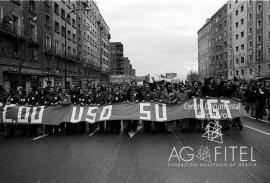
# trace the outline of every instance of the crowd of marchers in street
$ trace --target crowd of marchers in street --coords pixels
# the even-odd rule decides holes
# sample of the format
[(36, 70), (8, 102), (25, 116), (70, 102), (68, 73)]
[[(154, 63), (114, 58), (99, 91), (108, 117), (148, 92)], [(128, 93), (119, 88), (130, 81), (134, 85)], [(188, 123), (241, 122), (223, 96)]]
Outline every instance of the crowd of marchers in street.
[[(173, 83), (162, 81), (156, 82), (152, 77), (153, 83), (144, 82), (142, 86), (138, 86), (135, 80), (130, 83), (116, 84), (109, 87), (97, 86), (92, 86), (85, 89), (80, 88), (72, 84), (69, 88), (56, 87), (38, 88), (30, 87), (26, 92), (24, 88), (19, 87), (15, 90), (9, 89), (6, 90), (0, 85), (0, 103), (2, 110), (5, 105), (10, 104), (14, 104), (30, 106), (41, 105), (71, 105), (69, 104), (96, 106), (120, 103), (155, 102), (170, 104), (182, 104), (189, 99), (199, 97), (207, 98), (211, 97), (230, 98), (243, 103), (249, 115), (258, 119), (262, 119), (270, 105), (270, 87), (267, 88), (263, 82), (257, 82), (217, 81), (213, 78), (208, 78), (202, 85), (200, 81)], [(77, 124), (65, 123), (58, 125), (38, 125), (0, 124), (0, 130), (8, 137), (20, 135), (29, 135), (34, 136), (43, 133), (47, 133), (53, 135), (57, 134), (92, 133), (99, 128), (100, 133), (107, 132), (120, 133), (122, 124), (120, 120), (106, 122), (102, 121), (95, 124), (89, 124), (85, 122), (81, 122)], [(196, 130), (202, 131), (210, 120), (186, 119), (174, 121), (175, 128), (179, 128), (183, 131)], [(142, 121), (143, 129), (147, 132), (151, 131), (158, 132), (165, 132), (169, 130), (167, 123)], [(222, 129), (228, 129), (232, 127), (238, 127), (241, 131), (243, 127), (240, 117), (232, 120), (224, 120), (222, 124)], [(133, 120), (126, 120), (124, 130), (128, 132), (137, 130), (139, 121)]]

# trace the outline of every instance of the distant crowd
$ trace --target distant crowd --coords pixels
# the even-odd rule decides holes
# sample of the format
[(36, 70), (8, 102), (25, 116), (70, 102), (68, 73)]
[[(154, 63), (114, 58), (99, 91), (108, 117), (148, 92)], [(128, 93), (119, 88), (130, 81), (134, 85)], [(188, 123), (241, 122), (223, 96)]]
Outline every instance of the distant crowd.
[[(159, 102), (169, 104), (181, 104), (189, 99), (197, 97), (219, 97), (230, 98), (242, 102), (245, 106), (246, 111), (252, 116), (261, 120), (266, 113), (266, 108), (270, 108), (270, 86), (266, 87), (263, 82), (244, 82), (217, 80), (213, 78), (208, 78), (203, 85), (198, 81), (173, 83), (163, 81), (150, 83), (144, 82), (142, 86), (137, 86), (137, 82), (133, 81), (129, 84), (125, 83), (108, 87), (98, 86), (96, 87), (92, 86), (85, 89), (72, 85), (68, 88), (56, 87), (37, 88), (31, 87), (26, 91), (23, 87), (19, 87), (15, 90), (9, 89), (5, 90), (3, 86), (0, 86), (0, 108), (7, 104), (15, 104), (31, 106), (38, 105), (68, 105), (72, 104), (81, 105), (91, 105), (95, 106), (119, 103), (154, 102)], [(84, 133), (86, 130), (86, 123), (83, 122), (78, 124), (73, 124), (65, 123), (58, 126), (52, 126), (46, 125), (45, 130), (50, 134), (67, 133)], [(96, 125), (89, 125), (89, 134), (98, 128), (101, 132), (108, 131), (119, 133), (121, 126), (121, 121), (112, 121), (108, 123), (100, 122)], [(176, 126), (180, 128), (184, 131), (188, 129), (202, 129), (208, 122), (192, 119), (176, 121)], [(16, 128), (20, 128), (25, 133), (36, 135), (40, 127), (28, 127), (17, 125), (1, 125), (1, 129), (4, 130), (7, 136), (14, 136)], [(167, 131), (166, 124), (144, 121), (143, 125), (145, 131)], [(137, 131), (138, 121), (134, 120), (127, 122), (126, 131)], [(232, 126), (238, 126), (241, 130), (243, 126), (240, 118), (233, 120)], [(224, 128), (230, 128), (229, 123), (225, 123)]]

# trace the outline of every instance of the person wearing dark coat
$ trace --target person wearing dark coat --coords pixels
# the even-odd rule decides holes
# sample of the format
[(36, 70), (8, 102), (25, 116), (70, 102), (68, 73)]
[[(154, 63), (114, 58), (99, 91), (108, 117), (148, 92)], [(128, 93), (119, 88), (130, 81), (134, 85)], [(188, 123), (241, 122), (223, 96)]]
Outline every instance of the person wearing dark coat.
[(256, 109), (256, 119), (263, 119), (264, 109), (266, 101), (266, 98), (265, 91), (264, 87), (262, 83), (259, 83), (258, 87), (255, 93)]
[[(136, 81), (132, 81), (131, 83), (131, 87), (128, 90), (126, 94), (126, 102), (129, 103), (129, 102), (133, 103), (137, 103), (141, 101), (142, 99), (142, 95), (140, 90), (138, 89)], [(139, 120), (129, 120), (128, 119), (127, 124), (128, 122), (127, 129), (128, 132), (133, 131), (137, 131), (138, 121)]]
[[(113, 104), (122, 103), (125, 101), (125, 94), (120, 91), (120, 89), (119, 85), (116, 85), (112, 94), (112, 99), (111, 103)], [(119, 133), (121, 129), (121, 120), (112, 120), (107, 123), (111, 125), (108, 126), (110, 127), (112, 132)]]
[[(145, 84), (145, 87), (143, 92), (142, 93), (142, 102), (153, 102), (154, 98), (153, 97), (153, 93), (150, 89), (150, 88), (149, 84)], [(151, 130), (152, 122), (153, 121), (143, 121), (144, 130), (147, 132), (149, 132)]]
[[(99, 86), (97, 87), (96, 98), (96, 106), (105, 105), (107, 100), (106, 96), (106, 92), (105, 92), (103, 87)], [(104, 121), (101, 121), (98, 123), (100, 132), (103, 133), (104, 131), (104, 123), (105, 125)]]

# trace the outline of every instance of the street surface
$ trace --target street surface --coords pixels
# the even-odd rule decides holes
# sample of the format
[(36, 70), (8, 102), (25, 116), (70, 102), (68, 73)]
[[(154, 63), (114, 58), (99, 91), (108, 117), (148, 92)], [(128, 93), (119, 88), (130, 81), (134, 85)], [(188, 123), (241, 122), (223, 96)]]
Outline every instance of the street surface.
[[(197, 132), (184, 132), (177, 130), (173, 133), (146, 133), (141, 131), (131, 138), (128, 134), (101, 134), (97, 133), (91, 136), (85, 135), (61, 136), (54, 136), (46, 137), (36, 140), (32, 138), (22, 137), (18, 137), (11, 139), (0, 138), (0, 183), (73, 183), (77, 182), (88, 183), (120, 183), (129, 182), (138, 183), (161, 182), (189, 183), (198, 182), (216, 183), (235, 182), (251, 183), (252, 182), (261, 182), (265, 183), (270, 182), (270, 123), (248, 118), (243, 119), (244, 128), (242, 132), (235, 128), (223, 131), (223, 144), (212, 142), (202, 137), (203, 133)], [(228, 167), (185, 167), (169, 166), (168, 161), (174, 146), (178, 151), (185, 146), (193, 147), (195, 156), (200, 146), (207, 146), (212, 150), (217, 146), (245, 146), (254, 148), (253, 157), (256, 161), (256, 165)], [(191, 157), (184, 153), (191, 153), (190, 148), (183, 150), (183, 159), (187, 159)], [(191, 163), (201, 163), (205, 162), (195, 157)], [(228, 161), (233, 156), (229, 152), (226, 157)], [(239, 160), (239, 151), (236, 152), (234, 157)], [(177, 158), (172, 158), (172, 162), (177, 162)], [(248, 154), (245, 159), (250, 159)], [(211, 156), (212, 162), (215, 158)]]

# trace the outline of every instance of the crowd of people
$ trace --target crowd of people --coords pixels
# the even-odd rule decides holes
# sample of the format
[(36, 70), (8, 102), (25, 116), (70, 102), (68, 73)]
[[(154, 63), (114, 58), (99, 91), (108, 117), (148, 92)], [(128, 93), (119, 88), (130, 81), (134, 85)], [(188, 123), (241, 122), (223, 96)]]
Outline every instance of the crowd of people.
[[(201, 97), (205, 98), (212, 97), (219, 97), (230, 98), (242, 102), (245, 106), (246, 111), (252, 116), (261, 120), (266, 112), (266, 108), (270, 108), (270, 88), (265, 86), (263, 82), (246, 82), (244, 83), (232, 81), (222, 81), (211, 78), (207, 78), (203, 85), (198, 81), (188, 82), (173, 83), (163, 81), (150, 83), (144, 82), (142, 86), (137, 86), (137, 82), (133, 81), (129, 84), (125, 83), (120, 85), (115, 85), (108, 87), (99, 86), (95, 87), (94, 86), (83, 89), (73, 85), (68, 88), (56, 87), (38, 88), (30, 87), (26, 92), (24, 88), (19, 87), (15, 90), (9, 89), (5, 90), (4, 87), (0, 86), (0, 106), (3, 110), (3, 106), (7, 104), (15, 104), (31, 106), (38, 105), (68, 105), (72, 104), (79, 105), (91, 105), (96, 106), (120, 103), (153, 102), (159, 102), (169, 104), (182, 104), (189, 99), (197, 97)], [(100, 132), (109, 131), (119, 133), (121, 129), (121, 121), (111, 121), (107, 123), (101, 122), (94, 124), (89, 124), (88, 129), (85, 121), (77, 124), (63, 123), (59, 126), (45, 125), (16, 125), (2, 124), (0, 128), (4, 131), (7, 136), (14, 136), (17, 129), (21, 130), (22, 134), (35, 135), (40, 132), (41, 128), (47, 133), (52, 134), (56, 134), (85, 133), (87, 128), (90, 134), (98, 128)], [(176, 121), (176, 126), (185, 131), (189, 129), (197, 129), (202, 130), (208, 122), (207, 120), (186, 119)], [(143, 121), (144, 131), (167, 131), (166, 123)], [(136, 131), (139, 121), (133, 120), (126, 120), (126, 131)], [(236, 118), (230, 123), (224, 123), (223, 128), (230, 128), (230, 124), (234, 127), (237, 126), (241, 129), (243, 128), (240, 118)]]

